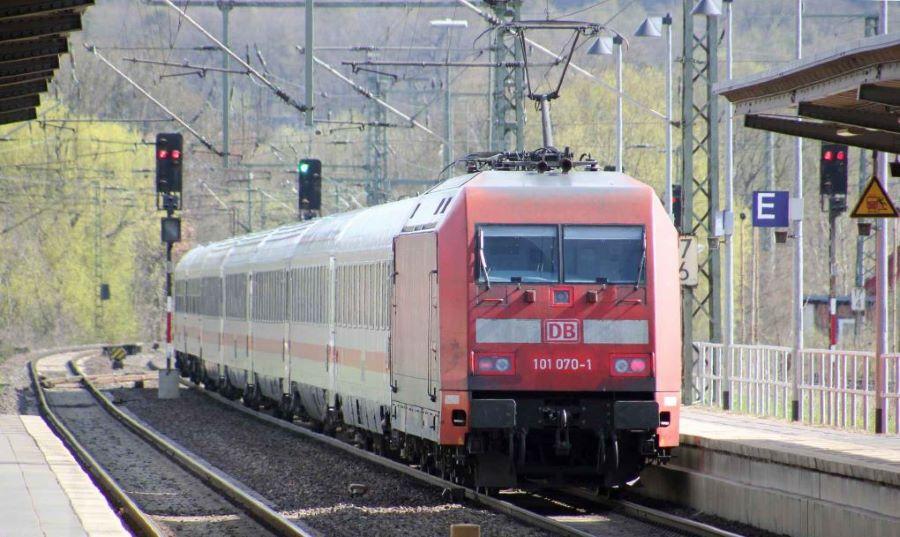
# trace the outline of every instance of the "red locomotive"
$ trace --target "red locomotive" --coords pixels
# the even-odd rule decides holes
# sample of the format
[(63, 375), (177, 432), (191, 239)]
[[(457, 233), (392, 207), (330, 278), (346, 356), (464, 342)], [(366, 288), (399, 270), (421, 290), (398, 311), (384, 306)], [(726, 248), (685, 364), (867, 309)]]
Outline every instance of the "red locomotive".
[(678, 441), (681, 357), (677, 233), (651, 188), (618, 172), (489, 170), (452, 178), (419, 197), (199, 247), (186, 254), (176, 270), (175, 342), (178, 362), (183, 372), (251, 405), (270, 404), (285, 416), (300, 415), (325, 427), (354, 428), (362, 439), (459, 480), (489, 488), (510, 486), (529, 479), (621, 485), (636, 478), (644, 463), (664, 459)]
[[(284, 417), (300, 416), (326, 429), (347, 428), (371, 448), (387, 451), (458, 481), (490, 490), (536, 480), (616, 487), (633, 481), (647, 462), (665, 460), (678, 442), (681, 363), (678, 234), (652, 188), (620, 173), (598, 171), (595, 160), (573, 161), (571, 153), (553, 148), (548, 102), (557, 97), (562, 78), (554, 91), (537, 94), (527, 73), (528, 95), (542, 110), (544, 148), (530, 152), (494, 153), (466, 157), (469, 174), (449, 179), (421, 196), (199, 247), (186, 254), (176, 269), (175, 348), (181, 372), (251, 406), (270, 405)], [(575, 31), (566, 64), (581, 36), (594, 36), (603, 28), (589, 23), (553, 22), (550, 27)], [(524, 32), (548, 23), (517, 22), (503, 26), (525, 45)]]

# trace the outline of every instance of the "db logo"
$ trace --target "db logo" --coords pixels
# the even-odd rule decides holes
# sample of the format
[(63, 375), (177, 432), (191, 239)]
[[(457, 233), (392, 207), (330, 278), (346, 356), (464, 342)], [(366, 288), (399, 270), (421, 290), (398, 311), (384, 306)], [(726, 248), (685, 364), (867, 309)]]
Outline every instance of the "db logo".
[(576, 343), (580, 341), (579, 324), (579, 320), (544, 320), (544, 342), (574, 342)]

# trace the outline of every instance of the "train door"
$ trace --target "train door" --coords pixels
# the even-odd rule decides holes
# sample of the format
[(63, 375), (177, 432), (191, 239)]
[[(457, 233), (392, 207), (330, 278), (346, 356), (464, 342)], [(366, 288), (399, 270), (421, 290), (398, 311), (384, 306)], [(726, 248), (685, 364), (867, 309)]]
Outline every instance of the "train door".
[(328, 344), (326, 348), (326, 367), (328, 374), (328, 383), (327, 406), (335, 406), (335, 394), (337, 378), (338, 357), (338, 351), (336, 347), (336, 322), (337, 298), (336, 265), (335, 259), (332, 255), (329, 260), (329, 281), (328, 298), (329, 302), (328, 315)]
[[(395, 400), (406, 404), (429, 408), (434, 407), (439, 383), (437, 330), (438, 322), (437, 299), (437, 239), (435, 233), (418, 233), (398, 236), (394, 241), (395, 277), (392, 316), (391, 357), (391, 373), (395, 388)], [(423, 322), (427, 318), (428, 325), (423, 331)]]
[(436, 268), (429, 272), (429, 293), (428, 316), (428, 390), (429, 398), (433, 401), (437, 400), (437, 395), (439, 383), (439, 365), (438, 360), (439, 338), (438, 299), (438, 274)]
[(252, 341), (253, 337), (252, 327), (253, 309), (253, 288), (254, 272), (248, 272), (246, 290), (246, 301), (245, 318), (244, 351), (245, 359), (244, 363), (247, 368), (245, 374), (245, 384), (254, 384), (253, 373), (254, 369), (253, 364)]
[(290, 328), (292, 317), (292, 306), (293, 302), (292, 283), (292, 269), (288, 267), (284, 269), (283, 283), (284, 282), (282, 290), (284, 298), (284, 308), (282, 312), (283, 323), (282, 338), (282, 394), (290, 395)]

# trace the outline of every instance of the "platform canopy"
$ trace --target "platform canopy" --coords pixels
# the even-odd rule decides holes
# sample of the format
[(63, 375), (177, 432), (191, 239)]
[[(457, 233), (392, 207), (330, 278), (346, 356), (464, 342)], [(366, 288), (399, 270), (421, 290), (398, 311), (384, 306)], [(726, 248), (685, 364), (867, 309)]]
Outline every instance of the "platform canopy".
[(29, 120), (36, 118), (36, 109), (40, 103), (40, 94), (46, 91), (55, 71), (59, 66), (59, 56), (69, 51), (67, 39), (70, 33), (81, 29), (81, 15), (95, 0), (5, 0), (0, 3), (0, 125)]
[(900, 35), (891, 34), (852, 41), (840, 49), (809, 57), (752, 77), (719, 83), (713, 89), (735, 105), (735, 113), (744, 115), (746, 127), (891, 153), (900, 153)]

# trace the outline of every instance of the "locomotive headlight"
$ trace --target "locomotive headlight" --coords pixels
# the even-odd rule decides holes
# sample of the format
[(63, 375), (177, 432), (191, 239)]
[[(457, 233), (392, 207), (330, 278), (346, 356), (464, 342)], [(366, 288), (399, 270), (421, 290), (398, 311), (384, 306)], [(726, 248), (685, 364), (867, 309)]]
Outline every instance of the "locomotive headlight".
[(482, 357), (478, 359), (478, 372), (487, 372), (495, 370), (495, 359), (492, 357)]
[(513, 359), (511, 355), (479, 355), (474, 362), (474, 369), (473, 373), (477, 375), (515, 375)]
[(610, 362), (610, 374), (613, 376), (636, 376), (644, 377), (652, 375), (651, 366), (651, 356), (613, 356)]

